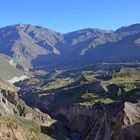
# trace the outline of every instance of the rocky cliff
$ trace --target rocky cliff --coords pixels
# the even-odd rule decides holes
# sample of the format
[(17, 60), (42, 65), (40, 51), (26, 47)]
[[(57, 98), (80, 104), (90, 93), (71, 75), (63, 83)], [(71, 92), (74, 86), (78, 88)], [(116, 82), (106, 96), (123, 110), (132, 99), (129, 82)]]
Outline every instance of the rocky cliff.
[[(13, 87), (9, 87), (9, 89), (1, 88), (0, 91), (0, 135), (0, 139), (3, 140), (46, 140), (50, 139), (49, 140), (53, 139), (53, 138), (42, 132), (42, 128), (46, 128), (50, 126), (57, 121), (54, 120), (52, 119), (51, 118), (48, 114), (44, 113), (43, 113), (38, 109), (27, 106), (23, 100), (19, 99), (18, 95)], [(59, 134), (56, 136), (59, 137)]]

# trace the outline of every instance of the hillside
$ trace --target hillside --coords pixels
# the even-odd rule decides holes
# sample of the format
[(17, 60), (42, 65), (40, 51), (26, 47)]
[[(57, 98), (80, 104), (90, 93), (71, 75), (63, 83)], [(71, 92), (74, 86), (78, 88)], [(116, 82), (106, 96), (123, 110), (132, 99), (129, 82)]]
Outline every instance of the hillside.
[[(36, 108), (32, 108), (26, 105), (24, 101), (19, 98), (15, 88), (5, 83), (0, 82), (0, 130), (1, 128), (0, 135), (0, 139), (3, 140), (53, 140), (57, 138), (58, 139), (64, 140), (68, 139), (62, 131), (61, 129), (57, 129), (58, 126), (56, 127), (51, 128), (51, 124), (52, 125), (56, 123), (56, 120), (53, 119), (46, 113), (41, 112), (40, 110)], [(51, 132), (46, 132), (44, 131), (48, 129), (49, 126)]]
[(5, 55), (1, 54), (0, 55), (0, 77), (1, 79), (5, 79), (9, 80), (13, 78), (14, 77), (21, 77), (19, 76), (23, 75), (22, 71), (21, 71), (16, 68), (14, 63), (11, 62), (12, 58), (9, 57)]
[(117, 62), (140, 61), (140, 54), (139, 56), (140, 48), (140, 32), (139, 27), (140, 29), (140, 24), (135, 24), (127, 27), (123, 27), (115, 31), (96, 29), (85, 29), (65, 34), (62, 34), (42, 27), (33, 25), (23, 24), (16, 24), (18, 25), (13, 25), (5, 27), (0, 29), (0, 53), (5, 54), (11, 57), (16, 63), (22, 67), (27, 71), (30, 69), (44, 69), (60, 68), (62, 69), (72, 67), (76, 67), (87, 64), (87, 63), (91, 64), (101, 62)]

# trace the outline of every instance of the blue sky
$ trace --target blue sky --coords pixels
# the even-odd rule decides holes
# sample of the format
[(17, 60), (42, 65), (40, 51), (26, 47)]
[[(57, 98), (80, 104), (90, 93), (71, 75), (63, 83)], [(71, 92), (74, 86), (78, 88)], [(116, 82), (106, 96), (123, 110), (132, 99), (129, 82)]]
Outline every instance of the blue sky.
[(20, 23), (27, 23), (36, 25), (40, 25), (54, 30), (63, 33), (73, 31), (78, 29), (87, 28), (94, 28), (111, 29), (115, 29), (123, 25), (129, 25), (135, 23), (140, 23), (140, 0), (1, 0), (0, 3), (0, 27), (2, 27), (8, 25)]

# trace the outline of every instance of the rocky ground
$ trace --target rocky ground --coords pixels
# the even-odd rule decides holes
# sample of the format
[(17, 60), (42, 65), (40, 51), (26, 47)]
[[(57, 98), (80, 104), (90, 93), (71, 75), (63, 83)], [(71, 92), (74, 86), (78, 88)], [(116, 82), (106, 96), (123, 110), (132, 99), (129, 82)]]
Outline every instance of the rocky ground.
[(62, 135), (60, 131), (60, 134), (55, 134), (55, 132), (52, 136), (54, 137), (47, 136), (49, 135), (43, 133), (43, 130), (48, 127), (49, 127), (54, 123), (57, 121), (51, 118), (48, 114), (44, 113), (43, 113), (38, 109), (27, 106), (23, 100), (19, 99), (18, 95), (13, 87), (9, 87), (9, 90), (3, 89), (1, 87), (0, 92), (0, 135), (0, 139), (3, 140), (50, 140), (55, 139), (52, 137), (64, 138), (62, 137), (66, 137)]

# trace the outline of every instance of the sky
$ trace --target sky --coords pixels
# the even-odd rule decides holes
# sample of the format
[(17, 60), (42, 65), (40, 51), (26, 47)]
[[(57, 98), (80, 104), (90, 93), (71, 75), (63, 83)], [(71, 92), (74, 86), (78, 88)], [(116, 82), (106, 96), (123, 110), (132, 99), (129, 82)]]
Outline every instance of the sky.
[(0, 0), (0, 27), (3, 27), (9, 25), (21, 23), (29, 24), (38, 25), (57, 31), (63, 33), (69, 32), (80, 29), (87, 28), (113, 29), (114, 30), (122, 26), (125, 26), (136, 23), (140, 23), (140, 0)]

